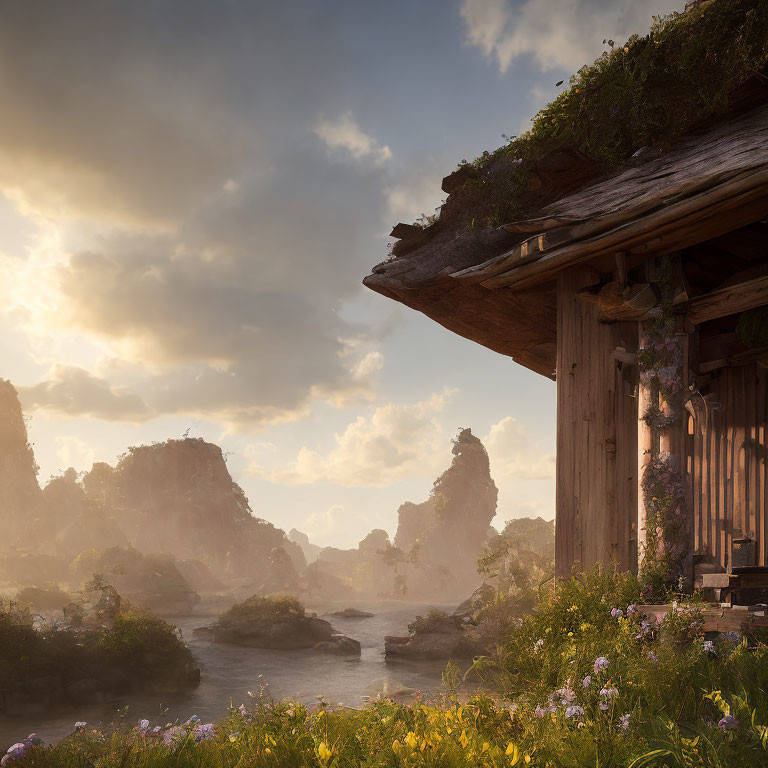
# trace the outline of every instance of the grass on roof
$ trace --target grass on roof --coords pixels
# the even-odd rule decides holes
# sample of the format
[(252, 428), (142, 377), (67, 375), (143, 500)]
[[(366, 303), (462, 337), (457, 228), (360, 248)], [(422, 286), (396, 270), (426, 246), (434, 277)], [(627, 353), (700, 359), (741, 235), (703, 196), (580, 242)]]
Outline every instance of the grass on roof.
[(474, 166), (480, 173), (451, 194), (441, 213), (441, 228), (493, 227), (519, 219), (536, 207), (552, 201), (536, 189), (534, 162), (555, 149), (566, 148), (595, 163), (595, 175), (616, 170), (641, 147), (671, 147), (689, 130), (729, 110), (729, 93), (751, 75), (765, 76), (768, 71), (768, 0), (709, 0), (686, 12), (656, 18), (647, 36), (632, 36), (624, 45), (616, 46), (571, 77), (569, 87), (534, 117), (531, 129), (493, 152), (486, 152), (470, 164), (464, 160), (459, 166)]

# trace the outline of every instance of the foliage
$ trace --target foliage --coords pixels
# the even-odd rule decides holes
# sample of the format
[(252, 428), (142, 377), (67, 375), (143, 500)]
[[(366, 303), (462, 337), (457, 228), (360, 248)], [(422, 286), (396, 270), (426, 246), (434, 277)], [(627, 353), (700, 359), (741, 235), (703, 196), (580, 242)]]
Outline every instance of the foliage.
[(612, 46), (591, 66), (582, 67), (570, 80), (570, 87), (534, 117), (531, 129), (519, 137), (508, 137), (507, 143), (492, 153), (486, 152), (472, 163), (462, 162), (459, 167), (471, 166), (480, 171), (449, 197), (439, 219), (452, 230), (468, 226), (497, 226), (523, 216), (531, 204), (542, 204), (532, 172), (536, 160), (559, 147), (571, 148), (595, 163), (598, 172), (617, 168), (643, 147), (670, 147), (694, 126), (724, 113), (729, 107), (729, 92), (753, 73), (765, 73), (768, 62), (768, 0), (715, 0), (683, 13), (657, 18), (647, 36), (632, 36), (624, 45)]
[(235, 605), (219, 617), (218, 623), (223, 625), (236, 622), (252, 622), (270, 624), (283, 618), (294, 617), (302, 617), (306, 614), (303, 606), (294, 596), (271, 596), (263, 597), (254, 595)]
[(146, 612), (132, 611), (118, 615), (109, 626), (94, 625), (76, 629), (57, 624), (45, 624), (39, 621), (23, 603), (0, 598), (0, 693), (24, 692), (32, 679), (60, 678), (64, 687), (81, 679), (95, 679), (110, 682), (115, 693), (146, 683), (167, 680), (194, 680), (196, 671), (191, 653), (178, 637), (174, 628), (163, 620)]
[[(658, 625), (647, 620), (635, 607), (643, 586), (635, 577), (598, 570), (564, 582), (510, 633), (505, 652), (474, 667), (500, 690), (495, 696), (479, 694), (461, 703), (453, 693), (407, 706), (378, 700), (363, 710), (331, 709), (323, 701), (311, 711), (300, 704), (259, 699), (255, 706), (233, 708), (218, 724), (202, 724), (194, 717), (185, 723), (155, 725), (144, 719), (133, 729), (110, 733), (88, 730), (84, 723), (58, 745), (44, 748), (33, 737), (14, 745), (16, 765), (50, 768), (66, 765), (75, 768), (220, 768), (282, 766), (321, 768), (439, 768), (521, 766), (591, 768), (598, 766), (733, 768), (768, 764), (768, 648), (756, 639), (727, 634), (708, 640), (703, 636), (701, 614), (695, 605), (677, 607)], [(449, 666), (444, 677), (448, 689), (457, 689), (459, 669)], [(30, 618), (22, 609), (17, 618), (19, 627), (27, 626)]]
[(449, 614), (431, 606), (427, 612), (426, 616), (417, 616), (415, 620), (408, 625), (408, 629), (410, 633), (436, 633), (462, 628), (462, 619), (454, 614)]
[(677, 460), (662, 454), (658, 447), (661, 433), (679, 422), (683, 413), (682, 349), (680, 337), (675, 334), (675, 319), (673, 313), (673, 263), (671, 257), (663, 257), (657, 264), (657, 284), (661, 294), (659, 304), (643, 323), (644, 344), (638, 353), (640, 380), (649, 392), (649, 402), (643, 417), (651, 432), (651, 454), (641, 481), (645, 514), (645, 539), (642, 562), (642, 573), (646, 586), (645, 600), (654, 601), (669, 585), (681, 581), (685, 572), (685, 561), (689, 553), (688, 518), (686, 512), (686, 497)]

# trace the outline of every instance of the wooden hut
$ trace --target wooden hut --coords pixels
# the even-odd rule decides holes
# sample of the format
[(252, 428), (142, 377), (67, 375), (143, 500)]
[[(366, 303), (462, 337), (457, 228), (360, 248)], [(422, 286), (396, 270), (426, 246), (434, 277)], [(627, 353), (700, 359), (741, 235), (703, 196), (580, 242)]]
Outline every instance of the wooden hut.
[[(397, 225), (395, 252), (363, 281), (367, 287), (420, 311), (452, 331), (484, 345), (557, 382), (556, 572), (560, 577), (598, 562), (614, 562), (627, 571), (662, 562), (669, 578), (689, 580), (697, 573), (768, 565), (768, 117), (763, 80), (751, 78), (732, 90), (729, 108), (693, 128), (672, 147), (637, 151), (616, 173), (599, 176), (590, 161), (569, 148), (557, 147), (531, 165), (532, 188), (548, 190), (549, 200), (521, 219), (497, 228)], [(443, 190), (453, 194), (475, 171), (464, 167), (444, 180)]]

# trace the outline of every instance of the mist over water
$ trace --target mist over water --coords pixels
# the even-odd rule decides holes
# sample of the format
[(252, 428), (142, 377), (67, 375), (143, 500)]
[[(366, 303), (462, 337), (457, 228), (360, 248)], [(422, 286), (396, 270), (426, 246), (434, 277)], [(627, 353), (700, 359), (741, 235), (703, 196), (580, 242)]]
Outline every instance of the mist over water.
[[(105, 727), (119, 719), (131, 727), (146, 716), (154, 725), (187, 719), (195, 713), (205, 722), (221, 719), (229, 705), (250, 704), (249, 690), (257, 696), (262, 685), (266, 694), (277, 700), (288, 698), (309, 705), (315, 704), (320, 694), (330, 703), (354, 707), (365, 706), (364, 696), (410, 697), (416, 689), (427, 696), (440, 690), (444, 662), (384, 663), (384, 636), (407, 634), (407, 625), (419, 614), (425, 613), (429, 606), (423, 603), (392, 602), (309, 605), (320, 617), (325, 612), (352, 606), (368, 610), (376, 615), (365, 619), (329, 618), (335, 629), (361, 642), (361, 657), (334, 656), (310, 651), (280, 651), (211, 643), (194, 637), (193, 629), (210, 623), (210, 617), (194, 616), (169, 619), (181, 630), (201, 669), (201, 684), (192, 694), (170, 698), (137, 693), (114, 699), (104, 705), (79, 707), (62, 713), (0, 717), (0, 746), (13, 743), (36, 731), (45, 741), (57, 740), (71, 732), (75, 721), (85, 720), (90, 728)], [(437, 605), (440, 609), (451, 610), (455, 605)], [(118, 710), (127, 707), (127, 712), (118, 719)]]

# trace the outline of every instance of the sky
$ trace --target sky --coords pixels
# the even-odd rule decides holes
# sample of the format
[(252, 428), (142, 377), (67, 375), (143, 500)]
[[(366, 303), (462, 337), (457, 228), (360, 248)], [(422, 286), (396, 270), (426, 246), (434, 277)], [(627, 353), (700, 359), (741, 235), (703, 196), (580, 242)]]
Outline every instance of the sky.
[(554, 518), (555, 384), (506, 358), (452, 334), (427, 318), (363, 288), (361, 279), (386, 256), (390, 227), (434, 212), (444, 196), (439, 183), (463, 159), (471, 159), (528, 128), (531, 116), (562, 89), (555, 84), (606, 50), (602, 41), (646, 32), (654, 15), (683, 9), (674, 0), (294, 0), (255, 0), (1, 0), (0, 10), (0, 299), (0, 374), (18, 388), (43, 483), (70, 466), (86, 472), (94, 461), (115, 462), (128, 446), (190, 435), (221, 444), (234, 480), (244, 488), (255, 514), (287, 530), (295, 526), (321, 545), (352, 547), (374, 527), (395, 533), (399, 504), (426, 500), (435, 477), (450, 464), (451, 437), (467, 426), (485, 442), (500, 493), (496, 526), (521, 515)]

